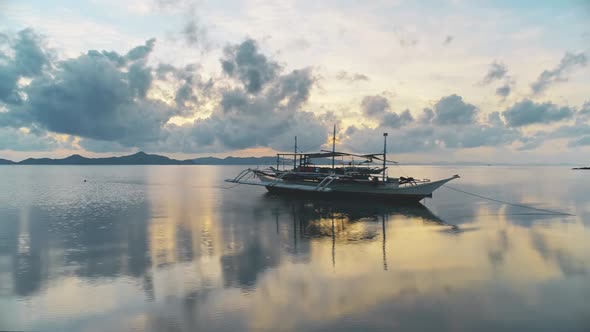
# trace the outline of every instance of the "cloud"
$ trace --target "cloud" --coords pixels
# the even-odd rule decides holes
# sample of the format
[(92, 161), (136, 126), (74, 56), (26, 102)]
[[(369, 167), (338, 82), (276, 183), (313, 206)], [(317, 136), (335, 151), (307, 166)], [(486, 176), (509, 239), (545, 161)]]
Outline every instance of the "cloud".
[[(11, 69), (18, 68), (15, 64), (26, 60), (29, 65), (27, 75), (34, 75), (28, 84), (18, 88), (17, 94), (25, 97), (20, 105), (3, 106), (0, 115), (0, 126), (11, 132), (23, 127), (43, 132), (47, 131), (80, 137), (79, 146), (95, 152), (126, 151), (132, 148), (171, 152), (216, 152), (253, 147), (267, 147), (290, 150), (294, 135), (306, 133), (300, 140), (309, 148), (318, 148), (327, 140), (327, 119), (303, 110), (317, 81), (310, 67), (283, 73), (282, 68), (259, 51), (257, 43), (251, 39), (226, 47), (221, 62), (224, 76), (218, 85), (211, 79), (204, 81), (198, 73), (198, 65), (188, 65), (182, 68), (160, 63), (154, 68), (148, 65), (148, 59), (155, 46), (155, 39), (150, 39), (123, 55), (116, 52), (91, 50), (77, 57), (51, 63), (18, 58), (29, 54), (19, 51), (10, 61)], [(183, 125), (168, 123), (173, 116), (193, 116), (204, 103), (214, 107), (211, 116)], [(156, 82), (160, 88), (162, 81), (175, 92), (167, 102), (150, 96)], [(33, 63), (41, 64), (33, 68)], [(15, 70), (20, 76), (22, 71)]]
[(496, 92), (496, 95), (501, 97), (504, 98), (508, 97), (508, 96), (511, 92), (511, 87), (509, 83), (505, 83), (505, 84), (497, 88), (495, 94)]
[(0, 128), (0, 150), (27, 151), (49, 151), (60, 147), (60, 143), (54, 138), (50, 136), (45, 132), (35, 132), (29, 131), (29, 132), (14, 128), (8, 127)]
[(495, 94), (500, 97), (504, 100), (509, 96), (512, 91), (512, 88), (515, 83), (513, 79), (508, 75), (508, 70), (504, 64), (496, 60), (490, 64), (488, 71), (485, 76), (480, 83), (482, 85), (488, 85), (496, 81), (503, 80), (504, 82), (502, 85), (497, 87), (495, 91)]
[(484, 123), (477, 122), (475, 116), (477, 109), (472, 105), (463, 101), (462, 97), (454, 95), (441, 98), (436, 104), (434, 110), (428, 108), (424, 109), (420, 117), (415, 122), (409, 110), (404, 111), (401, 116), (391, 112), (384, 112), (390, 117), (391, 121), (382, 121), (378, 127), (372, 128), (364, 126), (350, 126), (344, 132), (345, 138), (343, 142), (344, 146), (356, 152), (378, 151), (382, 144), (382, 132), (389, 132), (389, 140), (392, 151), (402, 153), (424, 152), (444, 148), (452, 149), (471, 148), (486, 146), (505, 146), (519, 140), (523, 134), (517, 129), (510, 128), (503, 122), (498, 112), (490, 113)]
[(578, 113), (578, 116), (581, 118), (585, 118), (590, 116), (590, 101), (586, 102), (585, 102), (581, 109)]
[(6, 45), (11, 51), (12, 55), (4, 53), (0, 51), (0, 101), (9, 104), (18, 104), (22, 103), (22, 95), (19, 90), (18, 83), (21, 77), (25, 77), (29, 78), (41, 74), (44, 68), (50, 65), (52, 55), (50, 51), (46, 49), (42, 37), (38, 35), (31, 29), (25, 29), (18, 32), (14, 38), (4, 34), (0, 41), (0, 45)]
[(559, 139), (568, 139), (568, 147), (573, 147), (584, 146), (585, 138), (583, 137), (590, 136), (590, 125), (584, 122), (577, 122), (573, 124), (560, 126), (550, 131), (539, 131), (529, 136), (523, 136), (520, 140), (525, 144), (518, 149), (521, 150), (527, 150), (534, 149), (542, 145), (545, 141)]
[[(151, 39), (147, 40), (144, 45), (141, 45), (136, 47), (132, 49), (126, 54), (125, 58), (130, 61), (142, 60), (146, 58), (152, 52), (156, 42), (155, 37)], [(112, 51), (111, 54), (115, 54)]]
[(38, 74), (22, 91), (27, 96), (26, 103), (18, 107), (11, 108), (0, 116), (0, 125), (9, 125), (14, 127), (27, 126), (36, 126), (54, 132), (107, 141), (116, 141), (130, 146), (143, 141), (157, 140), (161, 127), (177, 112), (162, 101), (148, 98), (147, 93), (152, 83), (151, 68), (146, 66), (146, 60), (154, 45), (155, 40), (151, 39), (146, 44), (134, 48), (123, 57), (115, 53), (92, 51), (78, 57), (55, 63), (51, 73)]
[(368, 81), (371, 79), (366, 75), (358, 73), (349, 73), (343, 70), (336, 75), (336, 79), (341, 81), (345, 81), (349, 83), (352, 83), (362, 81)]
[(464, 102), (461, 96), (454, 94), (441, 98), (434, 106), (434, 116), (433, 120), (436, 124), (443, 125), (465, 125), (473, 123), (478, 110), (474, 105)]
[(505, 78), (507, 75), (507, 71), (506, 66), (502, 63), (495, 61), (491, 63), (488, 71), (486, 75), (482, 80), (482, 84), (490, 84), (491, 82)]
[(409, 110), (406, 110), (400, 115), (394, 112), (388, 112), (383, 115), (381, 122), (381, 126), (394, 128), (398, 128), (413, 122), (414, 119)]
[(384, 97), (379, 95), (373, 96), (365, 96), (361, 102), (361, 108), (363, 115), (364, 115), (370, 118), (379, 119), (388, 111), (390, 110), (390, 105), (388, 100)]
[[(242, 149), (251, 147), (264, 146), (270, 147), (280, 150), (290, 150), (293, 143), (293, 137), (305, 133), (302, 145), (318, 148), (327, 140), (327, 125), (313, 113), (302, 111), (302, 107), (306, 104), (309, 98), (310, 92), (316, 81), (310, 68), (304, 68), (281, 75), (277, 74), (273, 80), (269, 81), (268, 88), (255, 95), (251, 95), (247, 85), (242, 88), (227, 89), (220, 92), (221, 98), (219, 106), (209, 118), (195, 121), (189, 130), (194, 138), (201, 143), (201, 148), (208, 146), (218, 146), (227, 149)], [(207, 133), (205, 138), (202, 133)]]
[(421, 123), (426, 124), (431, 122), (435, 115), (433, 110), (430, 108), (424, 108), (422, 113), (418, 120)]
[(528, 99), (526, 99), (515, 104), (502, 113), (508, 124), (513, 127), (517, 127), (535, 124), (547, 124), (571, 118), (574, 114), (575, 111), (569, 107), (560, 107), (550, 102), (542, 103), (536, 103)]
[(122, 145), (116, 142), (112, 141), (106, 141), (83, 138), (77, 143), (80, 147), (88, 151), (99, 153), (118, 152), (128, 152), (132, 150), (130, 147)]
[(590, 136), (585, 136), (583, 137), (578, 139), (570, 142), (568, 145), (570, 147), (589, 146), (590, 146)]
[(275, 79), (281, 67), (275, 62), (270, 60), (263, 54), (259, 52), (258, 45), (254, 39), (248, 39), (237, 45), (229, 45), (224, 48), (224, 56), (221, 61), (224, 73), (231, 77), (236, 78), (243, 83), (249, 93), (256, 94), (262, 90), (265, 84)]
[(553, 69), (543, 71), (539, 76), (536, 81), (530, 84), (534, 94), (539, 94), (543, 92), (551, 85), (557, 82), (563, 81), (567, 81), (567, 75), (573, 68), (586, 66), (587, 62), (587, 56), (583, 53), (574, 54), (567, 52), (561, 60), (558, 66)]
[(450, 45), (454, 39), (454, 36), (448, 35), (447, 35), (443, 42), (443, 45), (446, 46)]
[(187, 21), (184, 25), (182, 32), (185, 38), (186, 44), (193, 46), (201, 46), (205, 45), (207, 36), (207, 30), (199, 25), (196, 18), (193, 17)]

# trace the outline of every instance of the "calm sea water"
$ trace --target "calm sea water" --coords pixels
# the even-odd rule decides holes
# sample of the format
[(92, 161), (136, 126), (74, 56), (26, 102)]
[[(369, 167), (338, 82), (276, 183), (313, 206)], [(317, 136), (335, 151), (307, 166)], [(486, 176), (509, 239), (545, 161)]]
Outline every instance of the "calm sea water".
[(448, 184), (461, 189), (512, 202), (568, 212), (576, 216), (557, 216), (487, 201), (442, 187), (422, 206), (400, 207), (352, 202), (321, 202), (280, 198), (267, 195), (263, 187), (232, 187), (222, 179), (236, 175), (243, 167), (225, 166), (0, 166), (0, 330), (43, 331), (145, 331), (243, 330), (436, 331), (590, 331), (590, 171), (573, 171), (565, 167), (439, 167), (403, 166), (405, 174), (434, 179), (459, 174), (463, 177)]

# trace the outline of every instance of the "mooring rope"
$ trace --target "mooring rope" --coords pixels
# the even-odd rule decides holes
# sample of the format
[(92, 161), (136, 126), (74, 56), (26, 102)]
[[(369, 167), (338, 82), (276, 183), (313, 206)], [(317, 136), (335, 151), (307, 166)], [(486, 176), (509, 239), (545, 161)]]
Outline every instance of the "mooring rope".
[(544, 209), (537, 208), (525, 205), (508, 202), (488, 197), (473, 193), (469, 192), (456, 188), (447, 185), (443, 185), (443, 187), (445, 187), (449, 189), (469, 195), (488, 200), (500, 203), (518, 207), (550, 213), (554, 215), (574, 216), (576, 215), (572, 214), (556, 211)]

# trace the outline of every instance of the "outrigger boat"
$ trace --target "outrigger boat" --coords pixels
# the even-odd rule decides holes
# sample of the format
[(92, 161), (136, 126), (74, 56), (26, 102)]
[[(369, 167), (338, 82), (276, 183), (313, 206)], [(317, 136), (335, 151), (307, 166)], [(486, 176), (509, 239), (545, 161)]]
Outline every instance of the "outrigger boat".
[[(335, 151), (335, 127), (332, 151), (323, 150), (318, 153), (297, 153), (297, 137), (295, 137), (295, 153), (283, 153), (277, 154), (277, 166), (265, 169), (251, 168), (245, 169), (234, 178), (224, 181), (239, 184), (263, 186), (271, 193), (282, 193), (312, 195), (316, 195), (324, 197), (351, 198), (355, 199), (362, 198), (385, 200), (389, 202), (400, 202), (419, 201), (426, 197), (432, 197), (432, 193), (446, 183), (460, 177), (456, 175), (444, 179), (433, 181), (427, 179), (419, 180), (412, 177), (389, 177), (386, 172), (389, 164), (396, 164), (396, 162), (387, 160), (387, 133), (384, 133), (384, 148), (382, 153), (366, 154), (362, 155)], [(335, 157), (351, 157), (353, 161), (341, 167), (335, 167)], [(332, 158), (331, 167), (322, 166), (314, 164), (314, 160)], [(281, 160), (288, 160), (293, 163), (293, 169), (280, 169)], [(374, 161), (383, 162), (380, 167), (371, 165)], [(360, 163), (353, 162), (355, 157), (365, 160)]]

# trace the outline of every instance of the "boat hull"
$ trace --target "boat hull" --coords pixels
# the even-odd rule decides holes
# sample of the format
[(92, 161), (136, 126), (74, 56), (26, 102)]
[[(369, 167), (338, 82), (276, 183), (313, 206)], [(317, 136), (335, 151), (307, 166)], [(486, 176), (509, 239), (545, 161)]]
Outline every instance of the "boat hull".
[(297, 189), (287, 188), (275, 186), (266, 186), (266, 189), (272, 194), (310, 198), (336, 199), (341, 200), (364, 200), (377, 201), (391, 203), (413, 203), (418, 202), (426, 197), (432, 197), (432, 193), (428, 194), (400, 194), (390, 193), (368, 192), (357, 192), (333, 191), (305, 191)]

